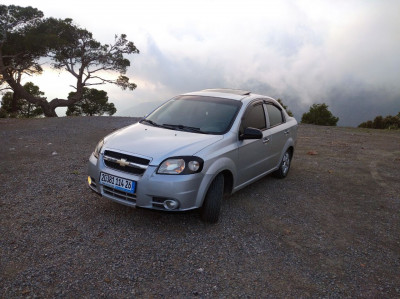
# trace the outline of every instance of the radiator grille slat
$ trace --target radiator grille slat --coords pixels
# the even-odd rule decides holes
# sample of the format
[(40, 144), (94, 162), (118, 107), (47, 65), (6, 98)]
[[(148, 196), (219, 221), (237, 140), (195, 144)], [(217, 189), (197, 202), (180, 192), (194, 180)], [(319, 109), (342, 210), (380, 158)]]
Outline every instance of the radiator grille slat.
[[(107, 150), (104, 153), (103, 160), (106, 166), (110, 168), (129, 173), (137, 175), (142, 175), (145, 171), (151, 160), (143, 158), (113, 151)], [(120, 160), (120, 163), (116, 162)], [(122, 160), (125, 163), (121, 163)]]

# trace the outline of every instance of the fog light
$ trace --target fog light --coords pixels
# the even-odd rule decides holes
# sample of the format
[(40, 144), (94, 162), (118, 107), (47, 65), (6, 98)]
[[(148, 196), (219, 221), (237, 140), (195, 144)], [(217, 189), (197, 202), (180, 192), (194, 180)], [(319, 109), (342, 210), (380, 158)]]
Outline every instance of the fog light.
[(88, 176), (88, 184), (91, 185), (92, 184), (92, 180), (90, 176)]
[(179, 205), (177, 201), (176, 200), (168, 199), (169, 200), (165, 200), (163, 204), (164, 208), (168, 210), (173, 210), (179, 207), (177, 206)]

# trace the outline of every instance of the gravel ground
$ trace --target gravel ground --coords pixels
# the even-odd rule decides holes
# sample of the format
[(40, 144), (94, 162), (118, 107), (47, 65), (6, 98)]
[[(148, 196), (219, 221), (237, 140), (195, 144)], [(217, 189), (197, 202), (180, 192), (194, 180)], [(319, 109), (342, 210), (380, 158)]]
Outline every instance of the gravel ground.
[(200, 221), (197, 211), (182, 213), (166, 213), (126, 207), (100, 197), (90, 191), (86, 185), (86, 170), (88, 157), (101, 137), (116, 129), (134, 122), (133, 118), (109, 117), (61, 118), (23, 120), (0, 119), (0, 298), (31, 297), (58, 297), (62, 298), (93, 297), (176, 297), (180, 298), (241, 297), (334, 297), (399, 298), (400, 291), (400, 132), (300, 125), (297, 147), (289, 176), (284, 181), (268, 176), (234, 194), (223, 202), (221, 219), (216, 225), (207, 225)]

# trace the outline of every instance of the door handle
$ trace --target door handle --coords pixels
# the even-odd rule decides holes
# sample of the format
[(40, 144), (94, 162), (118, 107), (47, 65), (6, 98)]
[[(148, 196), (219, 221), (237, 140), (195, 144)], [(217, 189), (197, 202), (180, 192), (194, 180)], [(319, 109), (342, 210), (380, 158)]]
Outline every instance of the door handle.
[(284, 133), (286, 135), (288, 135), (290, 133), (289, 130), (285, 130)]
[(262, 139), (263, 143), (267, 143), (271, 140), (267, 137), (265, 137)]

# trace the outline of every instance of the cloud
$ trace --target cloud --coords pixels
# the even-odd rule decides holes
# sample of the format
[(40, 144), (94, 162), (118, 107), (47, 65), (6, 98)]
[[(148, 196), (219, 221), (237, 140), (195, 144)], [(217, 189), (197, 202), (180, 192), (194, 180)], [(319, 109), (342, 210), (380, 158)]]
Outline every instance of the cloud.
[[(340, 119), (339, 125), (354, 125), (378, 115), (395, 114), (400, 110), (400, 30), (400, 4), (398, 0), (375, 1), (351, 0), (325, 1), (317, 0), (230, 1), (224, 0), (218, 1), (206, 0), (189, 3), (182, 0), (160, 1), (151, 0), (130, 2), (115, 0), (112, 5), (106, 6), (72, 0), (67, 4), (55, 7), (51, 1), (40, 1), (37, 5), (47, 16), (70, 17), (93, 33), (102, 42), (111, 42), (115, 33), (126, 33), (139, 49), (141, 54), (130, 57), (132, 65), (127, 74), (139, 87), (133, 92), (121, 91), (113, 86), (105, 88), (121, 113), (129, 107), (145, 102), (160, 102), (177, 94), (206, 88), (225, 87), (249, 89), (257, 93), (269, 95), (283, 100), (299, 119), (311, 104), (325, 102)], [(16, 0), (11, 4), (26, 3), (30, 3), (24, 0)]]
[[(140, 74), (178, 93), (205, 88), (218, 87), (248, 88), (255, 92), (281, 98), (300, 117), (312, 103), (326, 102), (340, 118), (340, 125), (355, 125), (369, 117), (396, 109), (400, 93), (399, 85), (400, 77), (400, 40), (396, 38), (400, 30), (398, 14), (400, 6), (394, 1), (377, 2), (341, 1), (330, 4), (326, 2), (289, 2), (279, 5), (275, 2), (258, 11), (249, 19), (248, 9), (243, 8), (242, 16), (239, 7), (227, 20), (213, 13), (204, 17), (203, 23), (197, 13), (191, 21), (186, 20), (178, 26), (164, 29), (161, 36), (149, 34), (142, 55), (148, 56), (147, 62), (137, 70)], [(235, 20), (239, 15), (243, 17), (241, 23)], [(379, 96), (379, 105), (374, 104)], [(191, 26), (182, 27), (183, 23)], [(276, 15), (270, 11), (281, 13)]]

